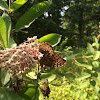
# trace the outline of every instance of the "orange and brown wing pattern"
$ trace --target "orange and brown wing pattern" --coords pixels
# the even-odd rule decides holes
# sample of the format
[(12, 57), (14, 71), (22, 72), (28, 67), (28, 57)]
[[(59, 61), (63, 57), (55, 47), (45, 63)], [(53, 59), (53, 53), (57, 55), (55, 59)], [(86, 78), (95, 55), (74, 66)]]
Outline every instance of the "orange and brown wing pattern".
[(52, 55), (54, 52), (54, 50), (52, 46), (48, 43), (41, 43), (39, 47), (39, 51), (42, 53), (47, 55), (48, 54)]
[(52, 67), (61, 67), (66, 64), (66, 60), (63, 59), (58, 53), (54, 52), (54, 54), (52, 56)]
[(41, 67), (45, 66), (46, 67), (62, 67), (64, 64), (65, 66), (66, 60), (63, 59), (58, 53), (54, 52), (54, 50), (52, 46), (50, 44), (46, 43), (41, 43), (39, 47), (39, 51), (44, 54), (42, 58), (40, 59), (40, 63)]

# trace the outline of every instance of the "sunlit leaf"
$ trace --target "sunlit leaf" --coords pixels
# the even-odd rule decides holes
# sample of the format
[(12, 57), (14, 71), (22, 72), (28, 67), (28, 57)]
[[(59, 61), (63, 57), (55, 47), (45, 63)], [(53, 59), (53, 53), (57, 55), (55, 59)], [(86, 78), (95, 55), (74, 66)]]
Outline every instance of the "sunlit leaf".
[(95, 51), (93, 57), (94, 60), (97, 60), (100, 56), (100, 51)]
[(95, 36), (93, 36), (93, 41), (94, 43), (98, 43), (98, 38)]
[(41, 73), (40, 79), (42, 80), (39, 80), (39, 83), (41, 83), (47, 79), (48, 79), (48, 83), (49, 82), (53, 81), (56, 77), (56, 75), (55, 74), (47, 73), (43, 73), (42, 75)]
[(86, 99), (87, 95), (87, 93), (81, 90), (80, 95), (80, 99)]
[(3, 10), (9, 10), (9, 8), (5, 1), (4, 0), (0, 0), (0, 9)]
[(97, 85), (95, 85), (95, 87), (96, 93), (100, 95), (100, 92), (99, 94), (100, 90), (100, 87)]
[(91, 53), (85, 53), (84, 57), (89, 58), (93, 57), (93, 54)]
[(87, 68), (87, 69), (92, 70), (92, 65), (88, 64), (80, 64), (82, 63), (75, 62), (76, 65)]
[(32, 71), (33, 72), (29, 72), (26, 76), (32, 79), (36, 79), (37, 78), (36, 73)]
[(96, 47), (97, 51), (99, 48), (99, 43), (93, 43), (92, 46)]
[(35, 88), (31, 88), (31, 87), (27, 89), (25, 93), (24, 93), (22, 97), (25, 99), (23, 100), (32, 100), (32, 96), (33, 98), (35, 96), (37, 91), (36, 90)]
[(100, 64), (99, 61), (93, 61), (92, 63), (94, 67), (94, 68), (98, 68)]
[(88, 78), (92, 75), (88, 73), (84, 73), (82, 74), (78, 77), (77, 76), (76, 80), (80, 81), (84, 79)]
[(5, 22), (6, 26), (6, 30), (7, 30), (6, 34), (7, 40), (8, 45), (9, 45), (9, 41), (11, 28), (11, 19), (8, 14), (4, 13), (3, 13), (2, 17)]
[(49, 34), (42, 37), (37, 41), (40, 41), (42, 43), (43, 42), (47, 42), (51, 44), (53, 46), (57, 45), (60, 41), (61, 39), (61, 35), (54, 33), (50, 34)]
[(93, 46), (89, 43), (88, 42), (87, 47), (88, 52), (94, 54), (94, 50)]
[(19, 31), (24, 28), (28, 28), (35, 20), (36, 19), (40, 16), (46, 11), (47, 11), (47, 10), (49, 7), (51, 3), (52, 2), (46, 1), (42, 2), (44, 3), (40, 3), (33, 6), (22, 16), (20, 17), (16, 24), (15, 29), (17, 31)]
[(8, 47), (7, 44), (7, 39), (6, 28), (6, 24), (2, 17), (0, 15), (0, 41), (1, 45), (3, 48), (7, 48)]
[(30, 100), (44, 100), (44, 98), (42, 92), (41, 92), (39, 87), (38, 86), (38, 91), (37, 89), (35, 96)]
[(16, 93), (15, 92), (8, 88), (0, 87), (0, 100), (22, 100), (22, 98)]
[(17, 0), (11, 4), (10, 8), (11, 12), (15, 11), (16, 10), (26, 3), (28, 0)]

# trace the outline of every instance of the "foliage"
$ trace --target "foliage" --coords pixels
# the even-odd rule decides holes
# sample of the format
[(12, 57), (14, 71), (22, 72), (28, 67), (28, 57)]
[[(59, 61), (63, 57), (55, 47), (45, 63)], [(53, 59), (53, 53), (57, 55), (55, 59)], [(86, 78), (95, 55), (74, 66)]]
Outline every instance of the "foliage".
[[(8, 6), (5, 1), (1, 0), (0, 3), (0, 7), (2, 16), (0, 16), (0, 43), (3, 48), (3, 49), (8, 48), (17, 47), (15, 46), (19, 43), (23, 41), (22, 37), (24, 37), (23, 33), (27, 32), (27, 29), (32, 35), (28, 34), (27, 36), (32, 36), (37, 33), (38, 36), (41, 37), (38, 41), (43, 42), (47, 42), (51, 44), (53, 46), (56, 46), (55, 48), (60, 53), (67, 61), (67, 65), (61, 68), (56, 69), (52, 68), (48, 70), (38, 70), (39, 66), (38, 65), (37, 70), (33, 70), (25, 76), (25, 81), (20, 79), (15, 78), (11, 80), (11, 76), (8, 72), (6, 73), (0, 70), (0, 100), (17, 100), (15, 99), (24, 100), (43, 100), (44, 98), (43, 94), (50, 98), (46, 98), (44, 99), (51, 100), (55, 100), (55, 96), (57, 100), (62, 100), (60, 99), (67, 100), (75, 100), (80, 100), (78, 99), (85, 100), (99, 100), (100, 98), (100, 62), (99, 64), (100, 57), (99, 40), (95, 37), (93, 38), (94, 42), (92, 44), (88, 43), (87, 51), (80, 48), (75, 48), (78, 52), (74, 54), (73, 50), (71, 46), (85, 46), (88, 39), (92, 40), (91, 35), (96, 35), (98, 32), (99, 13), (100, 9), (98, 5), (99, 4), (99, 0), (66, 0), (58, 0), (60, 1), (53, 0), (52, 3), (48, 1), (45, 1), (41, 3), (40, 4), (41, 0), (36, 0), (32, 3), (31, 4), (29, 0), (17, 0), (13, 2)], [(22, 41), (19, 42), (17, 39), (17, 44), (14, 40), (17, 34), (20, 38), (18, 39)], [(48, 16), (46, 16), (44, 12), (48, 9), (49, 8), (48, 12)], [(55, 32), (63, 34), (62, 41), (61, 39), (61, 35), (57, 34)], [(64, 16), (60, 15), (61, 11), (65, 12)], [(66, 11), (64, 8), (65, 6), (68, 7)], [(68, 47), (65, 45), (67, 44), (72, 45)], [(58, 47), (56, 45), (60, 43)], [(47, 34), (47, 33), (51, 33), (52, 34)], [(21, 80), (22, 84), (20, 85)], [(26, 8), (25, 10), (22, 8)]]
[[(80, 76), (75, 79), (80, 82), (82, 82), (80, 81), (85, 79), (88, 80), (88, 83), (85, 84), (89, 84), (89, 87), (92, 87), (94, 89), (95, 95), (95, 97), (93, 93), (91, 95), (93, 96), (91, 96), (93, 99), (97, 98), (99, 100), (100, 98), (100, 86), (99, 81), (100, 83), (100, 73), (99, 68), (100, 70), (100, 65), (99, 61), (100, 57), (99, 45), (100, 45), (98, 41), (100, 41), (95, 37), (93, 37), (94, 42), (92, 44), (88, 43), (87, 50), (87, 51), (83, 56), (82, 58), (84, 59), (82, 61), (78, 60), (80, 61), (75, 61), (75, 64), (81, 67), (83, 70)], [(82, 83), (82, 85), (86, 85), (84, 84)], [(84, 100), (86, 98), (85, 96)]]
[[(93, 41), (92, 40), (91, 36), (97, 35), (99, 31), (99, 27), (98, 27), (100, 19), (99, 21), (99, 19), (100, 15), (99, 17), (98, 13), (100, 10), (99, 5), (98, 7), (98, 3), (100, 3), (100, 1), (98, 0), (73, 0), (73, 2), (69, 5), (66, 6), (68, 7), (67, 10), (66, 9), (65, 14), (62, 21), (63, 21), (63, 23), (62, 27), (65, 29), (70, 31), (70, 35), (68, 35), (69, 39), (69, 41), (72, 41), (70, 42), (72, 43), (68, 42), (70, 45), (81, 46), (86, 46), (87, 42), (91, 41), (89, 42)], [(97, 17), (96, 15), (97, 13)]]
[[(20, 81), (23, 81), (23, 84), (21, 85), (24, 85), (24, 81), (20, 79), (14, 78), (16, 79), (10, 78), (14, 76), (11, 76), (7, 73), (4, 72), (0, 70), (0, 87), (1, 85), (0, 92), (0, 100), (5, 100), (3, 99), (10, 100), (17, 99), (22, 100), (22, 98), (26, 100), (43, 100), (43, 95), (41, 91), (40, 91), (42, 84), (45, 80), (46, 79), (48, 79), (48, 82), (50, 82), (55, 79), (55, 75), (54, 75), (44, 72), (38, 72), (40, 70), (37, 70), (37, 72), (33, 71), (34, 72), (29, 73), (26, 77), (28, 84), (28, 88), (26, 88), (26, 90), (21, 89), (21, 87), (19, 87), (20, 83)], [(14, 32), (12, 29), (11, 31), (11, 27), (13, 23), (12, 21), (11, 23), (10, 12), (9, 10), (11, 10), (11, 12), (13, 12), (23, 5), (26, 2), (17, 0), (10, 5), (9, 6), (10, 9), (7, 9), (7, 5), (5, 1), (0, 1), (2, 4), (0, 6), (2, 10), (6, 10), (7, 12), (8, 13), (3, 13), (1, 17), (0, 15), (0, 22), (1, 26), (0, 31), (0, 41), (1, 45), (3, 48), (4, 49), (9, 47), (16, 46), (14, 41), (13, 38), (10, 37), (10, 33), (13, 32)], [(18, 23), (18, 28), (16, 29), (15, 27), (15, 32), (16, 31), (18, 31), (22, 29), (22, 25), (23, 26), (26, 26), (26, 24), (27, 22), (28, 25), (27, 26), (28, 28), (33, 21), (34, 20), (42, 14), (47, 10), (51, 3), (52, 2), (46, 1), (43, 2), (38, 4), (34, 6), (28, 11), (18, 20), (16, 26)], [(52, 41), (53, 38), (56, 40), (51, 43), (53, 45), (54, 45), (58, 44), (61, 38), (61, 36), (56, 34), (49, 34), (39, 39), (40, 43), (41, 42), (45, 41), (46, 42)], [(27, 18), (26, 23), (21, 22), (23, 19), (25, 20)], [(40, 75), (40, 73), (41, 73), (41, 80), (39, 79)], [(47, 41), (46, 38), (47, 38), (51, 38)], [(20, 90), (22, 91), (18, 91), (18, 89)], [(37, 76), (35, 79), (36, 74)], [(4, 92), (1, 91), (3, 90)], [(31, 19), (30, 17), (31, 15)], [(24, 29), (25, 27), (23, 27)], [(19, 4), (21, 5), (18, 5)], [(36, 16), (33, 16), (34, 15)], [(35, 81), (36, 80), (38, 81)], [(15, 93), (16, 92), (18, 93)]]

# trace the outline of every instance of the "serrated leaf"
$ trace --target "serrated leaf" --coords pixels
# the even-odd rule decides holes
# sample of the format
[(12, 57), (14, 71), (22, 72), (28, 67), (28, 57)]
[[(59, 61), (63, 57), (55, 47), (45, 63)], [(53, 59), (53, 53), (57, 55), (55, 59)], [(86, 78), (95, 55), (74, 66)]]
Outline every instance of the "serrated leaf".
[(51, 34), (46, 35), (40, 38), (38, 41), (42, 43), (42, 42), (46, 42), (50, 43), (53, 47), (59, 43), (61, 39), (61, 35), (55, 33), (51, 33)]
[(93, 56), (93, 60), (97, 60), (100, 56), (100, 51), (95, 51)]
[(3, 13), (2, 17), (5, 22), (7, 31), (6, 34), (8, 46), (9, 45), (9, 41), (11, 29), (12, 22), (11, 24), (11, 19), (8, 14), (4, 13)]
[(83, 64), (75, 62), (76, 65), (87, 68), (87, 69), (92, 70), (92, 65), (88, 64)]
[(10, 8), (11, 12), (15, 11), (16, 10), (26, 3), (28, 0), (17, 0), (11, 4)]
[(2, 17), (0, 15), (0, 41), (1, 45), (3, 48), (7, 48), (8, 47), (7, 44), (7, 39), (6, 28), (6, 24)]
[(35, 20), (36, 19), (40, 16), (46, 11), (47, 11), (47, 10), (49, 7), (51, 3), (52, 2), (46, 1), (43, 2), (38, 4), (37, 4), (31, 7), (24, 15), (20, 17), (16, 24), (15, 29), (17, 31), (19, 31), (24, 28), (28, 28)]
[(0, 87), (0, 100), (22, 100), (22, 98), (16, 93), (15, 92), (8, 88)]
[(5, 1), (1, 0), (0, 1), (0, 9), (3, 10), (9, 10), (9, 8)]
[(84, 73), (82, 74), (78, 77), (77, 76), (76, 80), (80, 81), (84, 79), (88, 78), (92, 75), (88, 73)]

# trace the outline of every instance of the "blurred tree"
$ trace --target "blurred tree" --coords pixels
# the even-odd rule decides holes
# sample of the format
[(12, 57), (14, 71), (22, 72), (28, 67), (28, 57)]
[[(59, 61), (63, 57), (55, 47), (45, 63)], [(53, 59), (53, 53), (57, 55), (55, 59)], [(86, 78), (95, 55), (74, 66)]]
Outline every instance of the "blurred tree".
[(63, 25), (64, 29), (68, 29), (74, 34), (70, 34), (69, 38), (70, 36), (70, 39), (68, 40), (73, 41), (72, 43), (74, 44), (76, 40), (78, 42), (75, 45), (77, 44), (77, 46), (86, 46), (87, 42), (91, 40), (91, 36), (93, 35), (97, 35), (98, 33), (98, 24), (100, 20), (99, 18), (100, 16), (99, 14), (100, 10), (100, 5), (99, 7), (100, 1), (98, 0), (73, 0), (73, 4), (72, 2), (71, 5), (68, 5), (68, 9), (66, 10), (65, 15), (63, 18)]
[[(47, 12), (46, 12), (36, 20), (35, 21), (28, 29), (24, 29), (20, 32), (16, 32), (13, 34), (11, 35), (13, 36), (15, 40), (18, 44), (23, 42), (27, 37), (31, 37), (35, 35), (39, 36), (37, 37), (39, 38), (49, 33), (57, 33), (62, 35), (62, 40), (64, 40), (67, 35), (68, 39), (68, 42), (66, 42), (66, 45), (77, 46), (86, 46), (87, 42), (91, 41), (91, 36), (93, 35), (97, 35), (98, 33), (99, 27), (98, 29), (98, 24), (100, 21), (100, 0), (51, 0), (52, 2), (51, 6), (50, 7)], [(27, 0), (29, 1), (14, 13), (11, 14), (13, 23), (13, 28), (16, 26), (14, 26), (17, 21), (26, 11), (27, 10), (32, 6), (40, 2), (46, 1), (44, 0)]]

